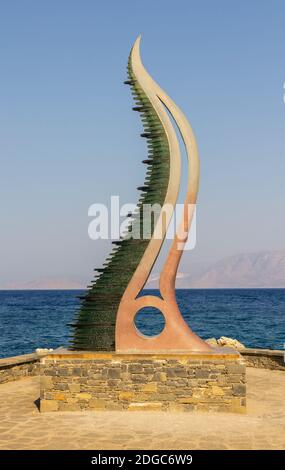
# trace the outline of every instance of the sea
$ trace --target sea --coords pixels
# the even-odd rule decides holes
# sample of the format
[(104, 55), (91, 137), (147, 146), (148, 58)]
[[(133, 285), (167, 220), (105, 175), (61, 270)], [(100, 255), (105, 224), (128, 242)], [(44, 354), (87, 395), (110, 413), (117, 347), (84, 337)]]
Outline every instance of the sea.
[[(176, 289), (177, 300), (183, 316), (194, 332), (205, 339), (213, 337), (218, 338), (222, 336), (236, 338), (246, 346), (256, 348), (283, 349), (285, 340), (285, 289)], [(37, 348), (47, 348), (68, 347), (71, 334), (71, 330), (68, 324), (73, 321), (74, 315), (80, 304), (78, 296), (85, 292), (81, 290), (33, 290), (13, 291), (0, 291), (0, 358), (14, 356), (33, 352)], [(142, 333), (150, 336), (162, 330), (164, 322), (164, 317), (153, 309), (147, 312), (141, 311), (136, 319), (136, 324)], [(146, 290), (144, 294), (159, 295), (157, 290)]]

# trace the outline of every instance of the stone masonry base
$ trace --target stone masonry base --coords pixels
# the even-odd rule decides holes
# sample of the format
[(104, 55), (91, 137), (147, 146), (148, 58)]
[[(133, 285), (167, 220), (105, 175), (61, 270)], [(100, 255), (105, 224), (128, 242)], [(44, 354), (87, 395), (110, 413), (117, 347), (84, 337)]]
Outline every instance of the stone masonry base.
[(108, 410), (129, 410), (190, 411), (195, 410), (241, 412), (246, 412), (246, 385), (245, 364), (239, 353), (231, 349), (219, 348), (210, 353), (196, 353), (122, 354), (99, 352), (89, 352), (58, 350), (42, 358), (40, 367), (41, 373), (40, 410), (44, 412), (51, 411)]

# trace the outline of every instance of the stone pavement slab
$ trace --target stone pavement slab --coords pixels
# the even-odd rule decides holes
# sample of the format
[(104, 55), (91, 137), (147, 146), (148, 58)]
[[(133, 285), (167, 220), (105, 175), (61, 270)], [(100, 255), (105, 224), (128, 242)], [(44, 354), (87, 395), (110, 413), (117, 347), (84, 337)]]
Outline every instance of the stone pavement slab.
[(193, 449), (285, 449), (285, 410), (284, 406), (285, 376), (283, 371), (247, 368), (248, 386), (248, 411), (246, 415), (230, 413), (167, 412), (115, 411), (38, 413), (39, 377), (28, 378), (0, 385), (0, 449), (142, 449), (169, 449), (174, 450)]

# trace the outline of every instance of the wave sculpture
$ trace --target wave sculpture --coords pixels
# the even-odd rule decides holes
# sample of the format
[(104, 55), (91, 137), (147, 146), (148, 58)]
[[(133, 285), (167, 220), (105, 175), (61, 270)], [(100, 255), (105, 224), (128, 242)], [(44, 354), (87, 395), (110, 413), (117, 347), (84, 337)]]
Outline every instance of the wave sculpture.
[[(141, 194), (136, 210), (131, 216), (125, 236), (120, 240), (113, 242), (114, 248), (101, 269), (96, 269), (97, 273), (85, 295), (81, 297), (81, 305), (76, 317), (71, 345), (71, 349), (82, 350), (104, 350), (122, 352), (151, 352), (208, 351), (212, 348), (193, 332), (183, 318), (176, 301), (175, 290), (175, 281), (178, 267), (189, 232), (193, 215), (193, 208), (196, 202), (199, 183), (199, 158), (195, 139), (191, 127), (184, 114), (151, 77), (145, 69), (140, 59), (140, 35), (132, 47), (128, 63), (128, 79), (125, 83), (130, 85), (135, 104), (134, 110), (140, 113), (144, 131), (141, 135), (147, 139), (148, 158), (142, 162), (147, 165), (146, 175), (144, 185), (138, 188)], [(179, 143), (168, 112), (172, 116), (182, 136), (188, 159), (188, 183), (181, 225), (174, 238), (160, 276), (159, 286), (160, 296), (141, 294), (162, 246), (170, 220), (161, 210), (151, 228), (151, 237), (147, 239), (137, 239), (130, 237), (130, 233), (142, 233), (144, 219), (143, 204), (158, 205), (170, 208), (172, 213), (177, 200), (180, 183), (181, 161)], [(154, 307), (164, 315), (165, 323), (163, 331), (158, 336), (146, 336), (139, 332), (135, 325), (135, 317), (138, 311), (146, 307)], [(155, 235), (155, 228), (160, 226), (160, 236)]]

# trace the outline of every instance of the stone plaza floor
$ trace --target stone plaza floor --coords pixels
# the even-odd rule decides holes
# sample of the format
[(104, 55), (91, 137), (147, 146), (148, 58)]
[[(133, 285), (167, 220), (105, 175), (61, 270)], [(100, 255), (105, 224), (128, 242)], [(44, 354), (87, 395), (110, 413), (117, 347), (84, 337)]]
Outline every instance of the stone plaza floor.
[(182, 413), (143, 412), (139, 411), (127, 412), (59, 412), (42, 414), (38, 411), (39, 377), (28, 378), (0, 385), (0, 449), (117, 449), (136, 449), (140, 450), (155, 449), (171, 450), (218, 449), (285, 449), (285, 409), (284, 405), (285, 387), (285, 372), (247, 368), (248, 387), (247, 414), (243, 415), (230, 413), (200, 413), (196, 412)]

